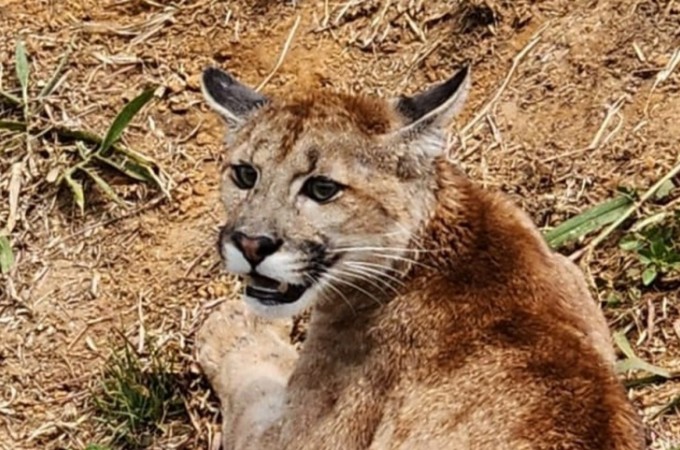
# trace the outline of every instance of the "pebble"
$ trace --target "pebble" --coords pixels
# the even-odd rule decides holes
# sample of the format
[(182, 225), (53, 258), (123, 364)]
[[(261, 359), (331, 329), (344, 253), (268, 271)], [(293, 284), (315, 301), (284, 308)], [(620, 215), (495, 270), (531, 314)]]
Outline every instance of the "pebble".
[(201, 196), (202, 196), (206, 195), (209, 191), (209, 190), (208, 186), (204, 183), (200, 183), (193, 186), (193, 190), (194, 194)]
[(185, 90), (186, 84), (183, 80), (179, 79), (179, 77), (173, 76), (167, 84), (167, 87), (174, 93), (179, 93)]
[(186, 83), (187, 87), (191, 90), (196, 91), (200, 91), (201, 87), (201, 81), (200, 83), (201, 76), (200, 72), (192, 75), (187, 78)]
[(196, 137), (196, 144), (200, 146), (208, 145), (216, 142), (215, 138), (210, 134), (206, 132), (199, 132)]

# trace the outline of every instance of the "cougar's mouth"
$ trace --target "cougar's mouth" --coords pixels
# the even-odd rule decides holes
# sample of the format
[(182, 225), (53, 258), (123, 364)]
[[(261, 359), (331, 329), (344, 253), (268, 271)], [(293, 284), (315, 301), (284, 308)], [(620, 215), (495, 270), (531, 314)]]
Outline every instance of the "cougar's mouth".
[(245, 286), (245, 292), (248, 297), (254, 298), (264, 305), (274, 305), (286, 303), (292, 303), (300, 299), (303, 294), (307, 290), (308, 286), (291, 284), (266, 277), (256, 273), (252, 273), (244, 278)]

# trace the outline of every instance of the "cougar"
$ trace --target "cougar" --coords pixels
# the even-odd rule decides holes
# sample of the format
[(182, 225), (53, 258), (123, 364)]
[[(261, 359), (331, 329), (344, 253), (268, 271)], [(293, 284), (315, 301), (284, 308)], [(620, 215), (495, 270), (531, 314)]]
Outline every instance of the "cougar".
[(212, 67), (203, 71), (202, 84), (206, 101), (225, 119), (227, 163), (220, 192), (227, 218), (219, 236), (219, 249), (227, 271), (242, 277), (244, 310), (261, 318), (286, 318), (311, 309), (306, 340), (298, 353), (276, 332), (249, 333), (235, 301), (207, 321), (198, 337), (199, 361), (222, 404), (224, 450), (425, 449), (479, 450), (530, 449), (634, 450), (645, 447), (640, 421), (614, 371), (614, 353), (607, 324), (578, 266), (549, 248), (531, 219), (503, 195), (481, 189), (447, 158), (447, 127), (464, 104), (470, 85), (468, 68), (459, 69), (449, 80), (413, 95), (385, 99), (317, 90), (271, 98), (247, 87), (225, 71)]

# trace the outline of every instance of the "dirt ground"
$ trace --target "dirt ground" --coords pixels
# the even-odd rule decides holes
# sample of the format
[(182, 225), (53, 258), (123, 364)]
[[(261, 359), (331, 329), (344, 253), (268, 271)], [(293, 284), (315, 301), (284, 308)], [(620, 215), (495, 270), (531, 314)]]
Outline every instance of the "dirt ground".
[[(18, 93), (13, 61), (16, 39), (23, 38), (30, 56), (32, 91), (39, 91), (71, 44), (63, 81), (44, 102), (44, 115), (33, 120), (103, 133), (122, 106), (148, 85), (158, 85), (157, 97), (134, 121), (123, 138), (124, 145), (155, 159), (169, 185), (170, 199), (153, 187), (113, 175), (106, 178), (126, 204), (116, 205), (87, 183), (85, 215), (74, 206), (69, 192), (54, 185), (54, 175), (74, 163), (74, 147), (49, 136), (35, 137), (29, 156), (1, 133), (0, 224), (16, 220), (10, 237), (16, 261), (0, 286), (0, 449), (81, 449), (107, 440), (106, 430), (93, 413), (91, 393), (111, 351), (121, 346), (123, 335), (142, 352), (151, 340), (179, 356), (177, 372), (188, 414), (165, 422), (152, 448), (211, 448), (219, 428), (218, 409), (193, 359), (193, 337), (202, 320), (221, 302), (238, 300), (238, 283), (220, 273), (215, 248), (216, 231), (222, 219), (217, 197), (223, 127), (202, 102), (197, 78), (206, 65), (220, 65), (255, 87), (268, 77), (264, 90), (274, 96), (286, 90), (320, 87), (393, 95), (442, 79), (463, 63), (471, 63), (474, 86), (468, 106), (455, 128), (452, 156), (474, 178), (492, 189), (507, 191), (543, 227), (550, 227), (616, 194), (617, 188), (647, 189), (680, 160), (680, 69), (674, 71), (680, 47), (680, 2), (673, 0), (504, 0), (393, 1), (141, 0), (1, 0), (0, 5), (0, 89)], [(680, 374), (680, 281), (662, 282), (646, 288), (628, 274), (635, 262), (618, 249), (616, 232), (581, 262), (614, 330), (624, 331), (640, 358)], [(680, 381), (652, 381), (629, 391), (645, 420), (651, 449), (680, 449), (680, 411), (667, 405), (680, 397)], [(12, 163), (24, 161), (16, 211), (9, 208)], [(661, 207), (677, 209), (680, 192), (676, 188)], [(569, 254), (587, 244), (589, 238), (560, 250)], [(612, 293), (625, 293), (622, 302), (608, 302)]]

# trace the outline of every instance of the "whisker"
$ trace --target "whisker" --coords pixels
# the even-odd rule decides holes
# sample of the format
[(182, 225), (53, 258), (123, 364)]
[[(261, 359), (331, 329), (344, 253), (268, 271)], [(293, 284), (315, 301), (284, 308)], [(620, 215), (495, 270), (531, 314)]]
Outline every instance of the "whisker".
[(401, 248), (395, 247), (365, 246), (360, 247), (338, 247), (329, 251), (328, 253), (339, 253), (365, 251), (389, 251), (402, 252), (425, 253), (431, 253), (440, 252), (446, 249), (443, 248), (435, 249), (423, 249)]
[(403, 233), (407, 236), (410, 242), (412, 242), (418, 247), (422, 250), (424, 250), (424, 246), (422, 240), (422, 236), (418, 236), (416, 235), (412, 232), (407, 229), (404, 225), (399, 222), (395, 222), (395, 225), (401, 229)]
[(405, 262), (426, 268), (432, 270), (437, 269), (433, 266), (422, 263), (413, 259), (395, 255), (383, 254), (379, 253), (375, 253), (372, 255), (382, 258)]
[(359, 269), (350, 267), (345, 267), (344, 269), (340, 269), (343, 273), (351, 277), (359, 279), (365, 281), (381, 291), (383, 294), (388, 295), (388, 293), (375, 282), (379, 282), (386, 287), (392, 290), (395, 294), (399, 295), (399, 291), (393, 286), (386, 281), (376, 277), (374, 277), (367, 273), (363, 272)]
[(388, 266), (377, 264), (366, 263), (355, 261), (346, 261), (345, 265), (366, 271), (366, 272), (374, 274), (379, 276), (375, 278), (384, 277), (400, 285), (400, 286), (404, 286), (403, 281), (385, 272), (386, 271), (375, 269), (378, 268), (386, 268), (389, 270), (393, 271), (394, 269)]
[(330, 277), (337, 282), (344, 284), (351, 287), (367, 296), (377, 303), (380, 306), (384, 306), (382, 302), (375, 298), (371, 293), (351, 282), (343, 279), (330, 273), (332, 271), (337, 273), (336, 269), (332, 268), (323, 275), (325, 276)]
[(385, 251), (406, 252), (419, 251), (414, 249), (393, 247), (369, 246), (359, 246), (355, 247), (338, 247), (328, 251), (330, 253), (351, 252), (368, 251)]
[[(315, 282), (319, 283), (322, 287), (327, 287), (339, 295), (352, 311), (353, 314), (356, 315), (356, 311), (347, 297), (337, 288), (333, 285), (331, 281), (324, 278), (323, 275), (317, 279), (311, 275), (307, 274), (303, 275)], [(322, 288), (321, 291), (322, 295), (328, 300), (326, 293)]]
[(388, 294), (380, 285), (376, 284), (372, 278), (365, 274), (357, 271), (351, 268), (336, 268), (334, 272), (341, 275), (345, 275), (348, 278), (366, 282), (370, 284), (381, 292), (383, 295), (388, 296)]

